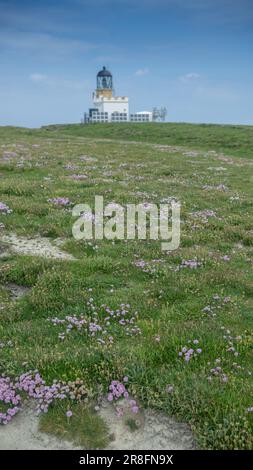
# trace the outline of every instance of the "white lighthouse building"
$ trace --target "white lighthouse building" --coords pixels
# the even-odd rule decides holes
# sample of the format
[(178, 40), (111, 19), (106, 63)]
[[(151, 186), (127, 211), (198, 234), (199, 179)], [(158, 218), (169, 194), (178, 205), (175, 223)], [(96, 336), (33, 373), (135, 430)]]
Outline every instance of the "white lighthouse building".
[(125, 96), (114, 96), (113, 89), (113, 78), (111, 73), (104, 65), (103, 69), (98, 72), (97, 77), (97, 84), (95, 92), (93, 94), (93, 103), (94, 107), (89, 110), (88, 122), (96, 123), (97, 122), (125, 122), (129, 121), (140, 122), (147, 122), (152, 121), (152, 112), (141, 112), (133, 114), (129, 114), (129, 99)]

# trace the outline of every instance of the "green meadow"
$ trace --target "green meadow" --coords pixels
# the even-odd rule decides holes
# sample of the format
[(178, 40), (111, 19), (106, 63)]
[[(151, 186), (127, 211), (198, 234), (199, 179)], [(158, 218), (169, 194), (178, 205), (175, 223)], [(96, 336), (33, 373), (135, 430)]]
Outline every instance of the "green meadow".
[[(127, 390), (141, 409), (152, 408), (189, 424), (194, 435), (197, 447), (204, 449), (253, 449), (253, 220), (252, 209), (253, 187), (253, 127), (154, 123), (148, 124), (110, 124), (46, 126), (40, 129), (0, 127), (0, 201), (10, 209), (9, 213), (0, 212), (0, 345), (0, 374), (13, 378), (27, 371), (38, 371), (47, 385), (55, 380), (67, 382), (81, 381), (85, 386), (84, 400), (79, 396), (67, 403), (52, 402), (47, 413), (41, 417), (42, 429), (76, 439), (86, 429), (81, 441), (85, 446), (103, 447), (109, 438), (104, 424), (92, 409), (107, 392), (111, 381), (128, 377)], [(159, 204), (175, 199), (181, 203), (181, 241), (178, 250), (169, 253), (162, 251), (160, 240), (75, 240), (72, 235), (72, 226), (75, 220), (71, 210), (75, 204), (87, 203), (94, 207), (94, 195), (103, 195), (105, 204), (113, 202), (121, 204), (145, 202)], [(25, 238), (46, 237), (74, 259), (56, 259), (13, 252), (2, 238), (11, 234)], [(66, 333), (66, 324), (59, 322), (67, 317), (83, 318), (89, 324), (95, 312), (103, 330), (92, 335), (84, 328), (73, 328)], [(118, 311), (124, 303), (131, 317), (137, 311), (132, 330), (115, 320), (107, 326), (105, 319), (107, 310)], [(28, 287), (24, 296), (13, 300), (8, 285)], [(73, 428), (65, 415), (69, 406), (73, 414)], [(51, 201), (63, 197), (70, 202), (65, 206)]]

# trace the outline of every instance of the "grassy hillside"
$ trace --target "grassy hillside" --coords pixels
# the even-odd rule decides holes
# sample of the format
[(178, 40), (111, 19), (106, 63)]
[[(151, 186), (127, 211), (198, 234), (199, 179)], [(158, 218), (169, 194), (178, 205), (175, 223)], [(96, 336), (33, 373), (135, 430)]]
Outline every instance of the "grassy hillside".
[[(252, 127), (228, 126), (201, 126), (184, 124), (75, 125), (51, 127), (35, 130), (0, 127), (0, 255), (0, 372), (12, 378), (30, 370), (37, 370), (48, 385), (58, 381), (83, 383), (84, 390), (70, 399), (66, 404), (56, 400), (49, 407), (48, 414), (43, 416), (44, 428), (58, 433), (83, 436), (81, 443), (91, 442), (90, 436), (84, 436), (87, 421), (92, 436), (98, 434), (93, 446), (105, 445), (105, 428), (99, 421), (85, 412), (81, 420), (80, 406), (99, 404), (102, 395), (107, 395), (111, 381), (128, 377), (127, 390), (141, 407), (151, 407), (189, 423), (200, 448), (217, 449), (253, 449), (253, 318), (252, 314), (253, 302), (252, 131)], [(73, 217), (70, 209), (77, 203), (89, 203), (93, 208), (95, 195), (103, 195), (106, 203), (113, 202), (122, 204), (143, 202), (160, 203), (175, 198), (181, 202), (181, 244), (176, 252), (162, 252), (160, 242), (153, 240), (115, 240), (76, 241), (72, 236)], [(56, 239), (67, 253), (76, 259), (51, 259), (9, 251), (3, 237), (14, 233), (19, 237), (45, 237), (54, 244)], [(88, 328), (74, 326), (67, 331), (68, 322), (85, 319), (87, 326), (94, 322), (94, 311), (101, 329), (92, 334)], [(30, 288), (21, 299), (14, 299), (7, 288), (13, 284)], [(128, 319), (138, 312), (131, 330), (117, 319), (124, 308)], [(64, 414), (70, 409), (73, 413), (75, 430)], [(0, 412), (6, 410), (6, 404), (0, 402)], [(54, 198), (65, 198), (66, 206)], [(113, 312), (111, 321), (107, 320), (108, 312)]]
[(194, 149), (215, 150), (219, 152), (223, 152), (228, 155), (237, 156), (244, 158), (253, 158), (253, 126), (229, 125), (198, 124), (176, 123), (119, 123), (112, 124), (95, 124), (85, 125), (77, 124), (55, 125), (44, 126), (39, 129), (18, 128), (10, 126), (0, 127), (0, 137), (8, 138), (15, 137), (16, 133), (25, 136), (32, 136), (56, 138), (65, 136), (68, 137), (101, 138), (155, 143), (169, 145), (185, 146)]
[(46, 127), (46, 130), (70, 136), (96, 138), (94, 137), (126, 140), (143, 141), (147, 142), (171, 145), (187, 146), (189, 148), (204, 149), (209, 150), (211, 149), (231, 155), (249, 158), (253, 158), (253, 126), (239, 126), (198, 124), (170, 123), (128, 124), (120, 124), (71, 125), (53, 126)]

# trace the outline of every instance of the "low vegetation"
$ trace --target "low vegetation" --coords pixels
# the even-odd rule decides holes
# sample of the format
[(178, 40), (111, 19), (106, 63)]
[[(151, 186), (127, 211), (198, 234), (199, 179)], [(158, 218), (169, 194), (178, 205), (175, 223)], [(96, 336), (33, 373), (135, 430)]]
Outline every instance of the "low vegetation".
[[(141, 408), (150, 407), (189, 423), (200, 448), (215, 449), (251, 449), (253, 445), (253, 369), (252, 365), (253, 329), (253, 261), (252, 257), (253, 241), (252, 207), (253, 185), (253, 128), (240, 126), (217, 126), (178, 124), (81, 125), (51, 126), (39, 129), (0, 128), (0, 372), (14, 381), (25, 373), (38, 373), (48, 387), (52, 387), (55, 381), (69, 387), (79, 379), (85, 388), (85, 393), (67, 393), (67, 400), (53, 399), (41, 421), (42, 428), (71, 439), (89, 448), (105, 446), (108, 440), (106, 427), (96, 414), (103, 396), (108, 396), (111, 381), (124, 382), (128, 394)], [(88, 203), (93, 207), (95, 195), (103, 195), (106, 203), (168, 202), (173, 198), (181, 202), (181, 245), (174, 253), (161, 252), (161, 243), (154, 241), (75, 241), (72, 236), (73, 217), (70, 210), (76, 203)], [(76, 259), (59, 260), (8, 251), (2, 237), (14, 233), (19, 237), (47, 237)], [(8, 284), (29, 287), (23, 297), (13, 300), (7, 288)], [(10, 408), (5, 399), (6, 381), (0, 388), (0, 417)], [(122, 309), (135, 321), (132, 329), (116, 320)], [(113, 311), (108, 326), (104, 319)]]

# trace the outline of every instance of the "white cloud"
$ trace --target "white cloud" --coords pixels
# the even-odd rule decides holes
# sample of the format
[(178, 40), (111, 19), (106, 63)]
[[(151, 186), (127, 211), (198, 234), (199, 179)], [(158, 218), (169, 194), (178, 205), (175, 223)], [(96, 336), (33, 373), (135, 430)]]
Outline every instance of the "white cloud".
[(138, 69), (135, 73), (136, 76), (143, 76), (149, 74), (149, 70), (146, 66), (146, 68), (142, 68)]
[(41, 84), (39, 83), (41, 83), (51, 87), (54, 87), (58, 89), (61, 88), (66, 88), (78, 91), (79, 90), (84, 91), (88, 89), (90, 85), (88, 81), (82, 80), (76, 80), (61, 78), (54, 77), (50, 77), (44, 74), (38, 73), (34, 73), (30, 74), (29, 79), (35, 83)]
[(38, 73), (32, 73), (29, 77), (29, 79), (33, 81), (34, 82), (45, 82), (47, 79), (48, 78), (47, 75), (42, 74)]
[(179, 79), (181, 82), (186, 83), (194, 81), (199, 79), (200, 77), (201, 76), (197, 73), (192, 72), (190, 73), (189, 73), (180, 77), (179, 78)]
[(60, 38), (50, 34), (27, 32), (20, 32), (18, 31), (14, 33), (7, 31), (0, 31), (0, 48), (4, 51), (14, 50), (19, 51), (23, 51), (30, 54), (33, 53), (37, 55), (44, 55), (48, 57), (49, 55), (60, 56), (72, 55), (75, 53), (87, 53), (99, 47), (100, 45), (80, 40)]

